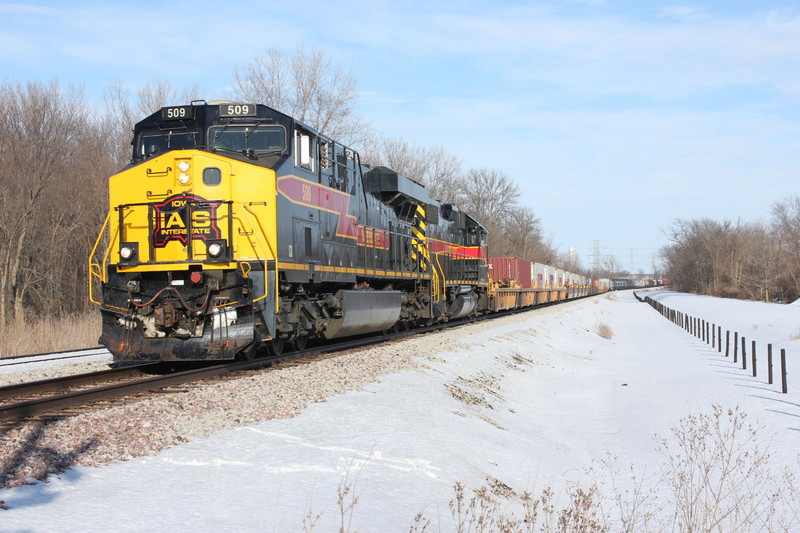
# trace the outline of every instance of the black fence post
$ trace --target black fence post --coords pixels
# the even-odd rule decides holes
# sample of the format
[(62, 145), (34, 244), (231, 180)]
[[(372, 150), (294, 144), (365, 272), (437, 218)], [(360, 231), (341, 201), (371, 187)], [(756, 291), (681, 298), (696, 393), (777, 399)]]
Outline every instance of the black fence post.
[(717, 334), (718, 342), (718, 353), (721, 353), (722, 351), (721, 328), (722, 330), (721, 326), (718, 326)]
[(716, 324), (712, 324), (711, 329), (711, 344), (712, 348), (716, 347)]
[(746, 369), (747, 367), (746, 350), (746, 340), (744, 336), (742, 336), (741, 339), (741, 345), (742, 365), (742, 369)]
[(768, 383), (773, 385), (773, 370), (772, 349), (772, 345), (770, 342), (767, 346), (767, 354), (768, 376)]
[(734, 363), (738, 363), (738, 332), (734, 332), (734, 340), (733, 344), (734, 352), (733, 358)]
[(730, 331), (726, 329), (726, 341), (725, 358), (729, 357), (730, 341)]
[(788, 390), (787, 385), (787, 372), (786, 368), (785, 349), (781, 349), (781, 353), (782, 377), (782, 392), (786, 394)]
[(752, 375), (753, 377), (757, 377), (757, 367), (756, 360), (757, 362), (756, 349), (756, 342), (757, 341), (753, 340), (751, 346), (752, 369)]

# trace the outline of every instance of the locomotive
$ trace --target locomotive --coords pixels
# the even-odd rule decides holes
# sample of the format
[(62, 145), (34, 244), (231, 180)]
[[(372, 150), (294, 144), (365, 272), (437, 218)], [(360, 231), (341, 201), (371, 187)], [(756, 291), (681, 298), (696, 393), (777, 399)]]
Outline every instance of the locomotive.
[(90, 299), (101, 307), (102, 327), (100, 343), (107, 347), (116, 361), (170, 361), (248, 359), (267, 353), (280, 353), (287, 344), (302, 349), (309, 339), (328, 339), (410, 327), (466, 317), (499, 308), (492, 298), (484, 226), (454, 205), (432, 199), (423, 185), (386, 167), (363, 165), (357, 152), (289, 116), (261, 104), (195, 101), (188, 105), (164, 107), (135, 125), (131, 163), (109, 179), (109, 211), (89, 260)]

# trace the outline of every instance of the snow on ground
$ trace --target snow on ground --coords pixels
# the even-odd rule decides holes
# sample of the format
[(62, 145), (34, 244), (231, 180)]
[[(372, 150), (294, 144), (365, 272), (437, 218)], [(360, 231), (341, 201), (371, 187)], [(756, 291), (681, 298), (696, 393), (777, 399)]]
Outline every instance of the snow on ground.
[[(517, 493), (563, 486), (565, 480), (581, 481), (592, 461), (614, 452), (622, 464), (657, 465), (660, 461), (653, 435), (667, 436), (678, 421), (690, 413), (707, 412), (711, 405), (740, 406), (767, 427), (765, 441), (772, 437), (775, 468), (795, 464), (800, 443), (800, 378), (797, 340), (791, 340), (800, 326), (800, 308), (698, 297), (664, 291), (648, 293), (670, 307), (723, 324), (786, 347), (790, 361), (789, 394), (781, 394), (779, 386), (766, 384), (766, 371), (755, 378), (626, 292), (560, 306), (550, 313), (530, 312), (524, 319), (496, 327), (466, 327), (460, 345), (425, 360), (425, 368), (387, 375), (378, 383), (313, 404), (295, 418), (273, 420), (220, 433), (147, 457), (97, 468), (76, 466), (52, 481), (0, 491), (10, 510), (0, 512), (0, 528), (4, 531), (303, 531), (306, 517), (319, 515), (314, 531), (338, 531), (341, 517), (336, 492), (345, 480), (358, 498), (349, 530), (362, 532), (407, 531), (418, 511), (433, 521), (432, 531), (452, 530), (449, 503), (456, 481), (471, 487), (507, 487)], [(602, 323), (614, 333), (609, 340), (597, 334)]]

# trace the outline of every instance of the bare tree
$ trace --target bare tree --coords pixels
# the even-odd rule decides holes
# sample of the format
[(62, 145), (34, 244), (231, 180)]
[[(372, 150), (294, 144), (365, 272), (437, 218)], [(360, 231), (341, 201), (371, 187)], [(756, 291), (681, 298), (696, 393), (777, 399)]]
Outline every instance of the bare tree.
[(427, 148), (411, 145), (403, 139), (382, 138), (368, 142), (362, 155), (362, 161), (369, 164), (386, 166), (426, 186), (428, 192), (431, 197), (444, 203), (460, 203), (461, 177), (461, 162), (458, 157), (450, 153), (442, 146)]
[(104, 94), (107, 126), (107, 133), (112, 139), (112, 143), (119, 167), (129, 160), (131, 155), (130, 147), (133, 128), (136, 122), (150, 115), (165, 106), (180, 103), (189, 103), (193, 100), (200, 100), (200, 88), (196, 85), (186, 89), (180, 90), (167, 80), (151, 80), (137, 90), (137, 96), (134, 100), (125, 86), (119, 79), (109, 84)]
[(104, 94), (106, 112), (105, 116), (107, 128), (107, 133), (111, 141), (116, 161), (121, 168), (131, 156), (130, 144), (134, 125), (140, 118), (134, 110), (129, 98), (121, 81), (115, 81), (108, 86)]
[(470, 169), (465, 176), (462, 185), (462, 191), (464, 196), (462, 208), (484, 224), (491, 233), (500, 229), (503, 218), (512, 210), (517, 209), (517, 199), (519, 195), (519, 187), (505, 174), (497, 170), (485, 169)]
[(340, 64), (335, 63), (318, 48), (307, 49), (299, 45), (293, 56), (288, 57), (278, 48), (272, 47), (264, 54), (257, 54), (248, 65), (234, 70), (234, 95), (239, 99), (268, 105), (314, 127), (327, 136), (356, 144), (362, 141), (368, 127), (362, 118), (355, 113), (354, 104), (357, 98), (357, 81), (355, 76)]
[(245, 101), (261, 103), (284, 112), (293, 112), (293, 99), (291, 95), (288, 62), (283, 51), (276, 47), (270, 47), (266, 53), (256, 54), (248, 65), (241, 69), (237, 68), (234, 71), (234, 89), (236, 97)]
[(779, 264), (779, 242), (766, 225), (760, 222), (753, 223), (724, 221), (720, 222), (709, 219), (691, 220), (676, 220), (668, 234), (674, 243), (661, 252), (667, 266), (667, 274), (674, 286), (680, 290), (728, 297), (769, 300), (776, 296), (781, 297), (786, 290), (782, 285)]
[(197, 85), (181, 90), (175, 87), (172, 82), (165, 80), (151, 80), (138, 90), (138, 110), (140, 115), (137, 120), (145, 117), (157, 111), (163, 107), (177, 103), (190, 103), (191, 101), (200, 99), (200, 91)]
[(362, 153), (362, 162), (375, 166), (380, 165), (385, 166), (424, 185), (431, 163), (425, 155), (425, 149), (421, 147), (412, 145), (403, 139), (375, 138), (366, 144)]
[(461, 203), (461, 173), (462, 164), (460, 158), (450, 153), (442, 146), (427, 149), (424, 156), (429, 162), (427, 172), (424, 177), (425, 184), (433, 198), (445, 203)]
[(13, 316), (21, 324), (25, 319), (25, 302), (28, 295), (47, 274), (41, 250), (53, 228), (48, 225), (50, 217), (57, 216), (49, 208), (56, 197), (61, 205), (74, 209), (73, 205), (64, 201), (64, 194), (71, 191), (63, 188), (62, 177), (78, 150), (80, 135), (86, 119), (82, 90), (72, 87), (63, 92), (56, 81), (49, 82), (7, 83), (0, 86), (0, 99), (4, 104), (0, 110), (0, 143), (3, 147), (3, 158), (0, 167), (0, 188), (3, 192), (0, 207), (0, 237), (4, 244), (0, 258), (0, 321), (5, 321)]
[(779, 282), (782, 292), (781, 296), (784, 300), (793, 301), (800, 297), (800, 196), (794, 196), (775, 204), (772, 209), (772, 229), (774, 233), (776, 252), (776, 265), (780, 273), (780, 278)]
[(512, 206), (503, 212), (500, 226), (492, 238), (492, 245), (491, 254), (499, 256), (515, 256), (546, 264), (553, 264), (557, 262), (557, 253), (550, 242), (544, 238), (540, 220), (530, 207)]

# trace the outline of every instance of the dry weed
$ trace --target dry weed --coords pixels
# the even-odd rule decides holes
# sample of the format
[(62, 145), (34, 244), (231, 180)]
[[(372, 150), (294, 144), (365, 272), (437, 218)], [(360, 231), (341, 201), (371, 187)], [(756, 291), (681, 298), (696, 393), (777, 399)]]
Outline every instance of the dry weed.
[(77, 349), (97, 346), (100, 333), (101, 321), (99, 314), (95, 312), (87, 312), (81, 315), (58, 318), (44, 319), (24, 323), (20, 325), (13, 322), (5, 325), (0, 324), (0, 357), (50, 352), (62, 350)]
[(605, 339), (612, 339), (614, 335), (612, 328), (605, 322), (598, 323), (596, 328), (598, 335)]

